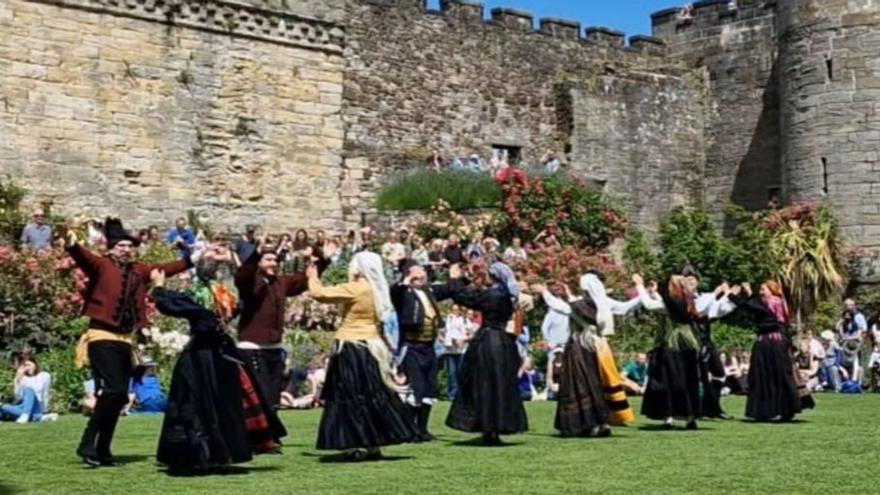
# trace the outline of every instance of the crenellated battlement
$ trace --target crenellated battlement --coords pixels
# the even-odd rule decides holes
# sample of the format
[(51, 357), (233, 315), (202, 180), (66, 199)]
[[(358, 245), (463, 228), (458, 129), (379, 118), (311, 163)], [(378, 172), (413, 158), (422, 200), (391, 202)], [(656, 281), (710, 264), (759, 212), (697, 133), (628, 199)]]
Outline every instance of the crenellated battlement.
[(692, 3), (693, 9), (690, 17), (686, 18), (681, 15), (684, 5), (665, 9), (653, 13), (651, 17), (654, 36), (664, 39), (669, 39), (675, 36), (701, 31), (709, 30), (733, 23), (766, 16), (769, 11), (775, 11), (776, 5), (776, 0), (736, 0), (736, 7), (731, 7), (730, 0), (702, 0)]
[(587, 46), (591, 46), (624, 50), (651, 56), (660, 56), (666, 53), (665, 42), (660, 38), (642, 35), (632, 37), (628, 46), (625, 32), (603, 26), (594, 26), (582, 27), (581, 23), (573, 20), (560, 18), (538, 18), (536, 27), (536, 19), (531, 12), (512, 8), (500, 7), (492, 8), (487, 19), (485, 4), (471, 0), (440, 0), (440, 11), (426, 8), (426, 0), (361, 0), (364, 4), (396, 10), (404, 14), (414, 12), (429, 15), (433, 18), (442, 18), (450, 25), (464, 28), (491, 27), (529, 36), (540, 35), (570, 42), (575, 41)]

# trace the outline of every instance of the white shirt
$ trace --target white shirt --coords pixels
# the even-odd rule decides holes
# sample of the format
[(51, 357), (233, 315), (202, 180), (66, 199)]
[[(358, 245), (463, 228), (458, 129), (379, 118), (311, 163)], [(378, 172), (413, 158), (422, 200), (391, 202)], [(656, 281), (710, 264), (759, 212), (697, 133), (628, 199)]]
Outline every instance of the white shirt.
[(463, 342), (467, 335), (466, 321), (464, 317), (451, 314), (447, 316), (444, 330), (445, 332), (444, 345), (447, 349), (447, 353), (457, 353), (461, 352), (461, 342)]
[(41, 372), (33, 376), (23, 376), (14, 386), (14, 392), (17, 400), (22, 400), (23, 391), (26, 389), (32, 389), (44, 410), (48, 409), (51, 391), (51, 385), (52, 379), (50, 374), (46, 372)]

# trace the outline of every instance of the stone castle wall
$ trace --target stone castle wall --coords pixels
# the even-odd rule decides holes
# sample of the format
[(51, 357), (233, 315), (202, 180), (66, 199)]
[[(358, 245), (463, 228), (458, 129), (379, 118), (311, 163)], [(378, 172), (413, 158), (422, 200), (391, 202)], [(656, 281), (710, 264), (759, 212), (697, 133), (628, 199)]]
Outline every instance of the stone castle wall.
[(246, 4), (191, 0), (173, 4), (149, 0), (62, 0), (56, 1), (0, 0), (0, 169), (34, 191), (33, 202), (48, 202), (67, 212), (119, 215), (135, 225), (165, 222), (192, 209), (214, 224), (237, 228), (250, 221), (270, 221), (272, 229), (304, 225), (344, 228), (339, 190), (343, 143), (342, 102), (344, 29), (339, 25)]
[(729, 10), (727, 0), (709, 0), (695, 3), (695, 17), (692, 23), (681, 23), (677, 18), (678, 8), (655, 13), (652, 17), (654, 35), (667, 41), (671, 56), (682, 59), (691, 67), (705, 67), (709, 77), (707, 110), (705, 118), (705, 145), (706, 163), (704, 181), (706, 206), (720, 213), (731, 202), (750, 209), (763, 209), (773, 196), (781, 200), (782, 188), (779, 142), (779, 108), (775, 2), (762, 0), (739, 0), (739, 9)]
[[(464, 156), (476, 151), (487, 160), (492, 145), (520, 147), (522, 163), (534, 165), (548, 148), (568, 156), (572, 174), (592, 179), (605, 178), (610, 193), (621, 196), (627, 204), (638, 205), (632, 213), (651, 229), (668, 206), (700, 199), (699, 177), (702, 170), (701, 129), (687, 128), (702, 117), (669, 113), (670, 109), (685, 112), (702, 107), (701, 79), (665, 57), (663, 43), (639, 36), (626, 49), (624, 34), (605, 28), (582, 28), (575, 22), (542, 18), (537, 29), (530, 14), (508, 9), (494, 9), (487, 23), (481, 4), (454, 0), (441, 2), (441, 11), (426, 11), (419, 0), (376, 2), (350, 1), (344, 110), (347, 133), (345, 154), (370, 171), (368, 178), (357, 172), (365, 195), (395, 169), (423, 165), (432, 147), (439, 147), (445, 157)], [(647, 209), (636, 196), (652, 193), (655, 204)], [(573, 88), (595, 88), (584, 92)]]
[(0, 170), (33, 190), (32, 203), (48, 202), (66, 211), (120, 215), (136, 224), (164, 222), (191, 209), (222, 228), (269, 220), (268, 228), (321, 227), (336, 231), (356, 225), (371, 210), (374, 190), (402, 168), (421, 166), (436, 146), (448, 157), (477, 153), (487, 159), (492, 146), (518, 147), (524, 164), (534, 164), (548, 148), (565, 156), (570, 173), (597, 182), (622, 199), (636, 223), (651, 232), (664, 212), (679, 204), (705, 205), (720, 213), (730, 201), (755, 210), (781, 194), (784, 200), (826, 199), (838, 207), (846, 233), (860, 246), (880, 246), (880, 203), (872, 199), (877, 186), (878, 23), (878, 0), (741, 0), (733, 11), (726, 0), (698, 0), (693, 21), (681, 23), (674, 8), (653, 14), (653, 37), (632, 37), (608, 28), (587, 28), (563, 19), (539, 19), (513, 9), (493, 9), (487, 21), (483, 5), (463, 0), (443, 0), (439, 11), (427, 10), (420, 0), (0, 0)]
[(815, 200), (826, 201), (835, 207), (844, 234), (859, 247), (880, 248), (880, 203), (876, 200), (880, 189), (880, 62), (880, 2), (873, 0), (808, 0), (780, 1), (779, 37), (781, 74), (785, 75), (782, 86), (783, 163), (787, 196), (790, 201)]

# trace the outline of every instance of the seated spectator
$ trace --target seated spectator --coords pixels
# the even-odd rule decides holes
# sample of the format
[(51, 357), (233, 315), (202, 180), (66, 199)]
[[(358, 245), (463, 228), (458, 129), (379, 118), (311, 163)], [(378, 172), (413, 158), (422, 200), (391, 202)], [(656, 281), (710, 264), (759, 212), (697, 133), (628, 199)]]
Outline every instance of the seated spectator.
[(175, 245), (181, 253), (183, 255), (189, 254), (196, 243), (196, 238), (192, 231), (187, 228), (187, 222), (185, 218), (181, 217), (175, 221), (175, 227), (171, 228), (168, 232), (165, 240), (167, 244)]
[(748, 387), (746, 377), (743, 376), (739, 360), (735, 355), (722, 352), (718, 356), (724, 366), (725, 372), (725, 381), (722, 390), (722, 395), (746, 395)]
[(97, 397), (95, 389), (95, 383), (94, 379), (89, 379), (83, 383), (84, 396), (80, 403), (83, 414), (89, 416), (93, 413), (97, 402)]
[(863, 370), (859, 364), (858, 355), (860, 346), (858, 342), (854, 340), (847, 340), (843, 343), (839, 358), (838, 366), (842, 377), (841, 391), (848, 393), (860, 393), (863, 376)]
[(442, 157), (439, 149), (435, 148), (432, 151), (432, 155), (427, 161), (429, 169), (434, 172), (439, 172), (442, 168)]
[(467, 169), (473, 172), (483, 172), (486, 168), (482, 160), (478, 154), (474, 153), (468, 157), (467, 164)]
[[(814, 361), (811, 351), (809, 336), (796, 342), (796, 350), (794, 354), (793, 364), (796, 370), (798, 382), (806, 385), (812, 392), (811, 381), (818, 375), (820, 367), (819, 363)], [(818, 379), (815, 379), (815, 384), (818, 385)]]
[(483, 231), (477, 231), (474, 235), (471, 242), (468, 246), (466, 250), (466, 255), (469, 261), (473, 261), (481, 258), (485, 256), (486, 252), (483, 245), (484, 235)]
[(520, 261), (526, 261), (528, 257), (526, 250), (523, 248), (521, 239), (518, 236), (512, 239), (512, 245), (506, 249), (503, 254), (504, 261), (508, 263)]
[(401, 260), (406, 259), (406, 250), (404, 246), (400, 241), (398, 232), (394, 231), (391, 231), (388, 236), (388, 240), (381, 247), (381, 255), (385, 262), (396, 270)]
[(0, 419), (7, 421), (13, 421), (21, 424), (30, 422), (53, 421), (59, 419), (57, 414), (46, 414), (50, 399), (52, 378), (50, 374), (41, 370), (35, 358), (31, 356), (25, 356), (19, 361), (13, 382), (16, 404), (0, 404)]
[(443, 257), (446, 262), (446, 265), (450, 265), (465, 262), (466, 260), (465, 251), (461, 248), (459, 237), (454, 234), (450, 234), (445, 248), (443, 253)]
[(838, 366), (839, 355), (841, 352), (841, 347), (837, 342), (835, 333), (829, 330), (822, 332), (820, 336), (824, 349), (824, 359), (821, 365), (821, 385), (824, 390), (840, 391), (841, 383), (841, 375)]
[(530, 401), (538, 395), (536, 389), (537, 386), (540, 382), (540, 376), (534, 368), (532, 360), (529, 356), (523, 359), (523, 363), (518, 375), (518, 380), (520, 395), (523, 401)]
[(448, 264), (448, 262), (445, 258), (445, 242), (441, 239), (434, 239), (430, 244), (430, 248), (428, 252), (428, 262), (426, 267), (430, 281), (435, 281), (438, 275)]
[(257, 225), (246, 225), (244, 235), (235, 241), (233, 250), (235, 255), (236, 266), (241, 266), (241, 264), (248, 260), (255, 251), (258, 242), (256, 237)]
[(145, 357), (143, 361), (135, 370), (129, 394), (130, 402), (126, 408), (127, 412), (142, 414), (153, 414), (164, 413), (167, 407), (167, 399), (163, 391), (157, 373), (156, 363), (148, 357)]
[(554, 150), (548, 150), (541, 159), (541, 164), (545, 174), (555, 174), (560, 169), (561, 163), (556, 154)]
[(622, 374), (624, 381), (624, 385), (628, 394), (633, 395), (640, 396), (644, 394), (647, 378), (648, 361), (646, 353), (639, 353), (635, 355), (635, 360), (630, 362), (625, 365)]
[(739, 6), (738, 4), (738, 0), (729, 0), (727, 4), (727, 9), (730, 11), (734, 11), (738, 10)]
[[(319, 354), (314, 361), (317, 364), (307, 373), (300, 369), (291, 370), (291, 375), (290, 385), (281, 394), (281, 407), (287, 409), (309, 409), (322, 406), (323, 402), (321, 398), (321, 394), (326, 376), (326, 368), (329, 358), (323, 354)], [(304, 381), (309, 385), (306, 393), (300, 395), (299, 384)]]
[(20, 238), (22, 247), (28, 249), (35, 251), (43, 251), (52, 249), (53, 234), (52, 228), (45, 223), (46, 217), (44, 210), (38, 207), (33, 213), (33, 222), (26, 225), (23, 230)]
[(559, 392), (560, 380), (562, 375), (563, 359), (563, 353), (564, 349), (561, 347), (556, 347), (547, 355), (553, 358), (548, 361), (546, 384), (547, 390), (546, 396), (547, 400), (557, 400)]

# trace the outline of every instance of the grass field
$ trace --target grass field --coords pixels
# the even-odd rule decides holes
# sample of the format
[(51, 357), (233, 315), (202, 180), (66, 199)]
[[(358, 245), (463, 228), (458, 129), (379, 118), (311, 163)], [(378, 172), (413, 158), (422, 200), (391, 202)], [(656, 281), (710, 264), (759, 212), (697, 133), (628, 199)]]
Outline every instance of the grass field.
[[(386, 460), (356, 464), (331, 462), (313, 448), (319, 412), (284, 412), (282, 416), (290, 431), (283, 455), (265, 456), (221, 475), (195, 477), (171, 477), (156, 467), (154, 453), (161, 418), (123, 417), (113, 451), (126, 465), (92, 471), (81, 466), (73, 454), (85, 418), (68, 416), (53, 424), (0, 424), (0, 494), (190, 494), (375, 493), (398, 494), (495, 493), (600, 493), (604, 494), (767, 493), (871, 494), (880, 491), (880, 448), (880, 395), (852, 396), (819, 395), (817, 409), (807, 412), (794, 424), (754, 424), (741, 421), (703, 422), (701, 431), (662, 431), (653, 422), (641, 420), (633, 427), (616, 429), (613, 437), (599, 440), (558, 438), (552, 427), (555, 403), (529, 403), (530, 433), (507, 438), (509, 445), (491, 448), (473, 445), (470, 436), (442, 427), (448, 405), (443, 403), (435, 409), (432, 428), (439, 440), (429, 444), (396, 446), (385, 449)], [(724, 405), (730, 412), (741, 416), (744, 399), (727, 398)]]

